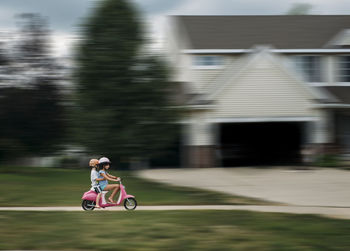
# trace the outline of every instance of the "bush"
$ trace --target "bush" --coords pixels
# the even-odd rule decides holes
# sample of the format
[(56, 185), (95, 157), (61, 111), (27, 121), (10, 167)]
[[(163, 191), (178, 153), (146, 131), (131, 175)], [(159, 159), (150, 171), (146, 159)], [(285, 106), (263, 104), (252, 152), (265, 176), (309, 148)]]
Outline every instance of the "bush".
[(341, 161), (339, 155), (335, 154), (323, 154), (325, 155), (321, 155), (316, 159), (315, 163), (317, 166), (324, 167), (340, 167), (341, 165)]

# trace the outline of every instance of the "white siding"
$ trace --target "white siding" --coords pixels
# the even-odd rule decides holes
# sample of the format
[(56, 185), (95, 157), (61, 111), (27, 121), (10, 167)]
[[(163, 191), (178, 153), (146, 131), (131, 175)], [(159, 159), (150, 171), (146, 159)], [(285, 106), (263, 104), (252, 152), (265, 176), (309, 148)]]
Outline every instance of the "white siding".
[(215, 69), (208, 69), (192, 68), (192, 80), (197, 88), (198, 92), (202, 94), (211, 93), (224, 79), (222, 78), (236, 74), (239, 69), (239, 67), (243, 64), (242, 60), (243, 56), (225, 56), (224, 63), (221, 68)]
[(193, 69), (193, 80), (198, 88), (199, 93), (207, 93), (211, 88), (211, 86), (215, 84), (216, 80), (224, 71), (224, 69)]
[(232, 117), (282, 117), (291, 116), (295, 117), (306, 116), (313, 116), (315, 114), (311, 107), (313, 98), (309, 92), (296, 80), (290, 76), (273, 62), (261, 55), (243, 72), (236, 79), (232, 79), (229, 83), (216, 97), (216, 102), (217, 108), (211, 112), (211, 117), (215, 118)]

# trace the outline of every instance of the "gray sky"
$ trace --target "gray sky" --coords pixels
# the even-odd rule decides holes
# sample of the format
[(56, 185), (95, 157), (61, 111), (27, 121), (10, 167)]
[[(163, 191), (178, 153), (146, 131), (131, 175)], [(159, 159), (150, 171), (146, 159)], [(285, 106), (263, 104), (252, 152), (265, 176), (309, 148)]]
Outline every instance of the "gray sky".
[[(162, 33), (165, 28), (164, 23), (165, 15), (276, 15), (286, 13), (294, 3), (307, 3), (313, 6), (310, 14), (350, 14), (350, 0), (306, 0), (302, 1), (294, 0), (192, 0), (128, 0), (135, 3), (142, 12), (149, 25), (150, 32), (156, 41), (160, 42)], [(15, 15), (21, 13), (39, 13), (49, 19), (50, 28), (53, 32), (54, 45), (57, 54), (62, 55), (69, 54), (69, 49), (73, 40), (72, 40), (83, 18), (87, 16), (96, 2), (101, 0), (0, 0), (0, 31), (6, 31), (14, 29), (16, 24)]]

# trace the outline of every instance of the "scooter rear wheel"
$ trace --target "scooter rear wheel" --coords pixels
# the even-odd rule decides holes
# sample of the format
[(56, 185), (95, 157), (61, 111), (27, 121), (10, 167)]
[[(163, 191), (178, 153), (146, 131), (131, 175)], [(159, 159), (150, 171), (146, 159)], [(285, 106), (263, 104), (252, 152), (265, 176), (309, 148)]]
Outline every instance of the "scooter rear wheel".
[(82, 208), (86, 211), (90, 211), (94, 210), (96, 204), (95, 201), (85, 200), (83, 200), (82, 203)]
[(129, 210), (133, 210), (137, 207), (137, 203), (136, 199), (132, 198), (128, 198), (124, 200), (124, 205), (125, 209)]

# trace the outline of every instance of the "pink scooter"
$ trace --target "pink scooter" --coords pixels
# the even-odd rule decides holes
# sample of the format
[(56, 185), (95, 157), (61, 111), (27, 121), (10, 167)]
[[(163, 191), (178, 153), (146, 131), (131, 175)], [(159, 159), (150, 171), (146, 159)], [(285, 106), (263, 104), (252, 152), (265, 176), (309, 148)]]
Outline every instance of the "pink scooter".
[[(130, 210), (134, 210), (137, 206), (137, 202), (134, 196), (133, 195), (129, 195), (126, 193), (125, 186), (122, 185), (121, 180), (120, 181), (120, 194), (117, 203), (107, 203), (105, 199), (105, 194), (109, 191), (102, 191), (102, 194), (99, 203), (100, 207), (105, 208), (105, 207), (118, 206), (124, 201), (124, 205), (125, 209)], [(82, 202), (82, 208), (85, 210), (94, 210), (96, 203), (97, 193), (92, 190), (88, 190), (90, 191), (85, 192), (82, 197), (83, 201)]]

